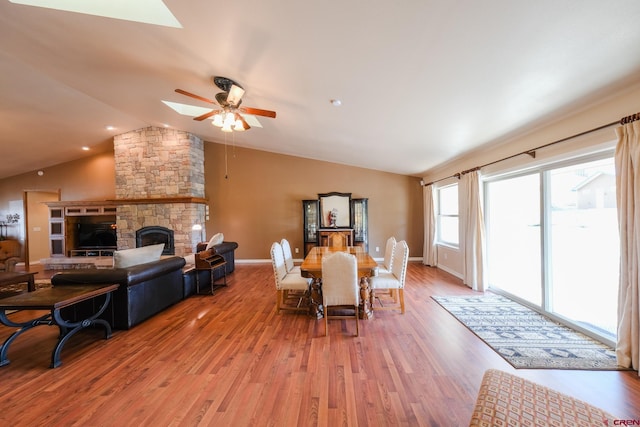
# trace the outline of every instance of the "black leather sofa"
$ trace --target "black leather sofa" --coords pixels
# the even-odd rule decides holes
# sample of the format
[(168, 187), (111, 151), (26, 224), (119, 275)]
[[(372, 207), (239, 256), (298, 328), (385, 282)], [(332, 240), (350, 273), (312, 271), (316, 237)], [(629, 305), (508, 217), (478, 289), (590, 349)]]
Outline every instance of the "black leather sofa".
[[(223, 242), (213, 246), (210, 250), (212, 255), (219, 255), (223, 257), (226, 262), (224, 270), (222, 268), (213, 270), (213, 281), (220, 281), (226, 273), (227, 277), (235, 270), (235, 250), (238, 246), (238, 242)], [(201, 290), (209, 287), (211, 279), (212, 270), (194, 270), (187, 271), (184, 276), (184, 281), (185, 297), (196, 293), (196, 274), (199, 281)], [(197, 243), (196, 250), (198, 253), (194, 254), (197, 258), (199, 252), (206, 250), (207, 242)]]
[[(103, 312), (103, 317), (117, 329), (129, 329), (186, 297), (182, 270), (185, 264), (185, 258), (174, 256), (156, 261), (124, 268), (73, 270), (56, 273), (51, 279), (52, 286), (80, 284), (108, 284), (116, 283), (121, 286), (113, 293), (112, 306)], [(78, 319), (85, 313), (81, 303), (73, 306), (75, 311), (63, 312), (64, 316), (73, 319)], [(89, 306), (85, 306), (89, 312)]]

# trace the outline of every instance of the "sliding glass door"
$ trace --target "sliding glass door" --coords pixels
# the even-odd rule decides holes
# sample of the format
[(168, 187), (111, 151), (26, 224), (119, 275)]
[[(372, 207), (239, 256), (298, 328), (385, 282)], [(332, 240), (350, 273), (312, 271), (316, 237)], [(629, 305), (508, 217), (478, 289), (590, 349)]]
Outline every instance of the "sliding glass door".
[(548, 242), (548, 284), (549, 294), (547, 304), (549, 311), (572, 320), (585, 327), (602, 331), (609, 335), (616, 336), (616, 318), (619, 258), (619, 240), (617, 222), (615, 177), (613, 157), (602, 160), (587, 162), (547, 171), (549, 224), (547, 228)]
[(608, 157), (573, 161), (530, 171), (526, 174), (487, 181), (485, 185), (486, 199), (489, 286), (523, 300), (559, 318), (590, 331), (608, 340), (615, 340), (616, 325), (619, 244), (615, 195), (615, 175), (613, 157)]
[(540, 178), (538, 174), (530, 174), (490, 183), (487, 213), (488, 227), (488, 268), (490, 285), (501, 289), (538, 306), (542, 303), (541, 284), (541, 246), (540, 213)]

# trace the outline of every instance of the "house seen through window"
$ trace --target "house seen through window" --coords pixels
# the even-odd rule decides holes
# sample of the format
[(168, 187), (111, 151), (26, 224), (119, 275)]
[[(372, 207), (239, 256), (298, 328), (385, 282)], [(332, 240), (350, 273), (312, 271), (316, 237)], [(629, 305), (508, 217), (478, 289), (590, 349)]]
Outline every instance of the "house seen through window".
[(589, 331), (599, 338), (615, 341), (616, 325), (619, 254), (619, 238), (617, 220), (614, 160), (610, 155), (571, 161), (494, 180), (489, 179), (485, 184), (489, 285), (543, 309), (543, 311)]

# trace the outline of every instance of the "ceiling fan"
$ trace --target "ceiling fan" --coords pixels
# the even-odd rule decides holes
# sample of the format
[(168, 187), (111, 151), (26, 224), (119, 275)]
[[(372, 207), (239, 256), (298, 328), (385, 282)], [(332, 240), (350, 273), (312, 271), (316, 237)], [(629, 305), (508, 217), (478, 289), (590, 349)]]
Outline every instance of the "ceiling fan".
[(247, 114), (272, 118), (276, 118), (276, 112), (250, 107), (240, 107), (245, 90), (236, 82), (226, 77), (214, 76), (213, 79), (214, 84), (223, 91), (215, 95), (216, 102), (206, 98), (186, 91), (181, 89), (176, 89), (175, 92), (179, 93), (210, 104), (219, 105), (219, 107), (199, 116), (193, 118), (194, 120), (201, 121), (213, 116), (213, 124), (221, 128), (221, 130), (226, 132), (237, 131), (242, 131), (250, 129), (249, 125), (242, 114)]

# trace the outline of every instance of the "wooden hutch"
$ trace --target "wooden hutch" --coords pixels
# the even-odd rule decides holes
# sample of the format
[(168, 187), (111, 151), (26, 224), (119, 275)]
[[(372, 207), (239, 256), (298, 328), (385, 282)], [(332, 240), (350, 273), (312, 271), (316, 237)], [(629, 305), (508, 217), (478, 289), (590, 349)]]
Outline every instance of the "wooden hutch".
[(306, 256), (313, 246), (329, 246), (330, 241), (334, 238), (339, 238), (348, 246), (361, 246), (368, 252), (368, 198), (351, 198), (351, 193), (330, 192), (332, 193), (319, 193), (316, 200), (302, 200), (303, 214), (303, 229), (304, 255)]

